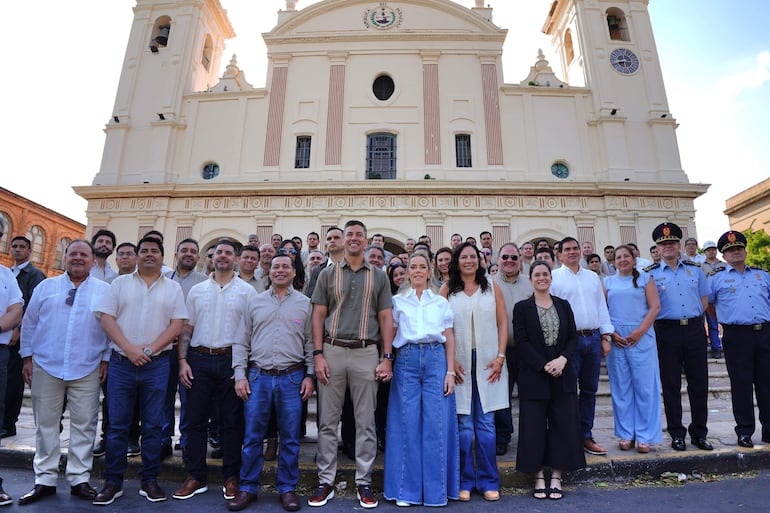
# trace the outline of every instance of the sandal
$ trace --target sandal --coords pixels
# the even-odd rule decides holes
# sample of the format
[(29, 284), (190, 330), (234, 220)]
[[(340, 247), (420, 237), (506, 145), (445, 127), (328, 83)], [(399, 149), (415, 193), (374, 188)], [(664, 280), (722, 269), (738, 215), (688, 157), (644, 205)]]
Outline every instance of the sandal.
[(552, 500), (559, 500), (563, 498), (563, 491), (561, 488), (562, 479), (557, 477), (551, 477), (551, 483), (556, 479), (559, 483), (559, 488), (551, 487), (548, 491), (548, 498)]
[[(536, 499), (540, 500), (544, 500), (548, 498), (548, 490), (544, 487), (542, 488), (535, 488), (532, 495)], [(538, 481), (542, 481), (545, 486), (545, 476), (541, 477), (536, 477), (535, 482), (536, 487)]]
[(638, 452), (644, 454), (649, 453), (651, 448), (650, 444), (640, 442), (637, 448)]
[(632, 440), (623, 439), (619, 441), (619, 446), (620, 450), (625, 451), (629, 450), (634, 447), (635, 442)]

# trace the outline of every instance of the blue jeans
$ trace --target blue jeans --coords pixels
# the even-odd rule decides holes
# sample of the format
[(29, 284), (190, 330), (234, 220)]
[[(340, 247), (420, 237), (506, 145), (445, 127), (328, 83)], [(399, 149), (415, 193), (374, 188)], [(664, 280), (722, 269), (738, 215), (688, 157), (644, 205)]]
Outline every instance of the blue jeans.
[(443, 391), (446, 368), (446, 355), (443, 343), (434, 342), (422, 344), (407, 344), (399, 349), (395, 365), (388, 406), (387, 442), (385, 447), (384, 494), (387, 499), (429, 506), (445, 506), (450, 499), (457, 499), (459, 492), (459, 438), (454, 394), (445, 398)]
[(300, 391), (304, 375), (304, 368), (279, 376), (261, 374), (257, 369), (249, 369), (248, 377), (251, 393), (244, 406), (245, 431), (239, 490), (257, 494), (260, 487), (260, 475), (264, 464), (263, 451), (263, 442), (270, 418), (271, 408), (275, 408), (279, 439), (278, 464), (276, 478), (276, 488), (279, 493), (285, 493), (296, 489), (299, 476), (299, 459), (302, 401)]
[(159, 357), (147, 364), (140, 367), (133, 365), (128, 358), (113, 351), (109, 364), (108, 401), (110, 424), (106, 439), (106, 452), (104, 478), (105, 482), (121, 488), (127, 465), (127, 447), (134, 403), (138, 396), (141, 417), (142, 467), (140, 473), (142, 482), (157, 480), (161, 463), (160, 452), (163, 417), (163, 404), (168, 380), (169, 364), (168, 354)]
[(470, 491), (475, 487), (480, 493), (499, 490), (500, 484), (496, 458), (496, 451), (495, 412), (484, 413), (481, 405), (477, 382), (476, 368), (476, 354), (475, 349), (472, 353), (471, 376), (466, 375), (466, 379), (471, 379), (472, 391), (471, 413), (468, 415), (458, 414), (460, 453), (460, 489)]
[(601, 333), (596, 333), (589, 336), (578, 335), (578, 344), (571, 361), (578, 377), (580, 419), (584, 439), (592, 438), (592, 430), (594, 422), (596, 397), (598, 386), (602, 355), (601, 346)]
[(708, 334), (710, 345), (712, 350), (722, 350), (722, 343), (719, 335), (719, 331), (718, 322), (712, 317), (708, 313), (704, 313), (708, 328)]
[(4, 418), (4, 410), (7, 380), (8, 363), (10, 356), (10, 351), (8, 345), (4, 344), (0, 344), (0, 400), (0, 425), (0, 434), (4, 433), (2, 422)]
[(179, 422), (180, 438), (179, 440), (182, 447), (186, 446), (186, 429), (187, 427), (186, 402), (185, 398), (186, 390), (184, 386), (180, 386), (179, 379), (179, 361), (177, 355), (176, 347), (173, 347), (169, 362), (169, 374), (163, 408), (164, 408), (164, 416), (162, 432), (162, 445), (173, 447), (173, 442), (172, 438), (175, 432), (175, 415), (176, 417), (175, 404), (177, 390), (179, 391), (180, 401), (180, 418)]

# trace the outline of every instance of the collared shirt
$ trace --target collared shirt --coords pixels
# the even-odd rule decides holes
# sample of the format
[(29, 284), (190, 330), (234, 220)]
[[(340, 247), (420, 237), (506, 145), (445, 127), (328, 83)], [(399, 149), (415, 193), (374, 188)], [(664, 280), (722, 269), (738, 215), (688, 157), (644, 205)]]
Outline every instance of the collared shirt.
[(250, 300), (257, 295), (253, 288), (240, 278), (235, 277), (222, 287), (212, 277), (192, 287), (187, 297), (187, 309), (189, 316), (188, 323), (194, 327), (190, 345), (194, 347), (199, 346), (210, 348), (222, 348), (232, 346)]
[(117, 272), (111, 268), (109, 262), (105, 261), (105, 266), (103, 271), (98, 265), (95, 261), (93, 265), (90, 270), (90, 275), (102, 281), (110, 283), (118, 276)]
[(182, 289), (184, 297), (187, 298), (192, 287), (202, 282), (206, 281), (209, 278), (204, 274), (193, 270), (183, 276), (175, 270), (165, 273), (165, 276), (179, 284)]
[(328, 314), (325, 320), (325, 333), (332, 337), (355, 340), (380, 340), (378, 312), (393, 308), (389, 281), (385, 273), (366, 262), (355, 272), (344, 259), (340, 264), (325, 268), (320, 274), (312, 298), (312, 303), (327, 306)]
[[(0, 266), (0, 316), (5, 314), (8, 308), (15, 304), (19, 304), (24, 305), (23, 296), (16, 279), (10, 269), (4, 266)], [(0, 345), (7, 345), (10, 341), (14, 326), (2, 326), (4, 331), (0, 333)]]
[[(133, 273), (120, 276), (112, 282), (110, 294), (105, 295), (94, 310), (97, 315), (104, 313), (114, 316), (122, 332), (131, 344), (139, 346), (150, 345), (169, 325), (172, 319), (188, 319), (182, 289), (178, 284), (162, 275), (148, 287), (139, 275), (138, 270)], [(117, 344), (111, 341), (111, 348), (125, 356)], [(170, 344), (161, 350), (171, 349)]]
[[(66, 273), (56, 277), (47, 279), (38, 285), (24, 316), (22, 324), (22, 342), (20, 353), (22, 357), (30, 357), (51, 376), (64, 380), (76, 380), (88, 375), (96, 369), (101, 361), (107, 361), (109, 357), (108, 337), (101, 327), (99, 320), (93, 313), (95, 306), (106, 296), (110, 294), (110, 285), (90, 276), (76, 288)], [(67, 302), (72, 290), (76, 290), (71, 307)]]
[(704, 260), (701, 264), (701, 268), (707, 275), (711, 272), (717, 269), (725, 268), (727, 264), (723, 261), (719, 260), (713, 263), (708, 263), (710, 262)]
[(672, 320), (693, 318), (703, 316), (703, 311), (701, 298), (708, 296), (709, 288), (705, 274), (696, 265), (683, 263), (680, 257), (675, 268), (671, 268), (663, 260), (648, 271), (653, 279), (658, 290), (661, 304), (661, 309), (657, 319), (665, 319)]
[(693, 256), (690, 256), (685, 254), (682, 258), (685, 260), (689, 260), (696, 263), (702, 264), (706, 259), (706, 258), (705, 254), (697, 254)]
[(268, 288), (269, 278), (267, 275), (263, 276), (257, 276), (256, 270), (262, 271), (260, 269), (256, 269), (255, 272), (249, 280), (245, 280), (240, 274), (237, 274), (238, 278), (245, 283), (251, 286), (255, 292), (260, 293), (264, 292)]
[(399, 348), (409, 343), (418, 343), (439, 342), (444, 343), (446, 339), (442, 332), (453, 326), (454, 314), (447, 300), (429, 289), (424, 290), (419, 299), (414, 288), (409, 288), (404, 293), (393, 296), (393, 318), (397, 331), (393, 344), (393, 348)]
[(533, 288), (528, 277), (521, 272), (514, 281), (508, 281), (505, 277), (503, 273), (499, 271), (491, 280), (498, 284), (505, 298), (506, 310), (508, 318), (508, 340), (507, 345), (510, 347), (515, 347), (515, 343), (512, 325), (512, 314), (515, 304), (530, 297), (533, 293)]
[(311, 333), (312, 307), (310, 301), (306, 296), (289, 286), (281, 300), (271, 286), (267, 291), (255, 295), (250, 298), (234, 344), (232, 358), (235, 380), (245, 379), (248, 366), (252, 362), (262, 369), (275, 369), (282, 370), (304, 361), (307, 374), (314, 374), (314, 365), (312, 353), (313, 347)]
[(18, 276), (19, 272), (30, 264), (30, 260), (27, 260), (21, 264), (15, 265), (11, 267), (11, 270), (14, 276)]
[(615, 331), (610, 319), (602, 284), (598, 275), (592, 271), (579, 268), (577, 273), (572, 272), (566, 265), (553, 271), (552, 276), (551, 294), (567, 300), (572, 308), (576, 325), (576, 329), (581, 330), (598, 328), (602, 334), (611, 333)]
[(758, 324), (770, 321), (770, 276), (766, 271), (747, 265), (743, 273), (726, 263), (724, 269), (713, 274), (708, 278), (709, 290), (709, 303), (715, 305), (719, 322), (723, 324), (734, 324), (741, 325)]

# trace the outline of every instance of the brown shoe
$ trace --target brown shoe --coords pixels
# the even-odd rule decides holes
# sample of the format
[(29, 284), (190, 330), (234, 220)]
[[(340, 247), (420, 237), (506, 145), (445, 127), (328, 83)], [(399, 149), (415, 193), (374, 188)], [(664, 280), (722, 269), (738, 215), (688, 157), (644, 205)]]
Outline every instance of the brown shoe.
[(56, 487), (37, 484), (30, 491), (20, 497), (18, 501), (18, 505), (24, 505), (36, 502), (48, 496), (56, 495)]
[(73, 486), (71, 486), (71, 495), (79, 498), (85, 500), (93, 501), (97, 494), (95, 489), (87, 482), (83, 482)]
[(326, 505), (328, 501), (334, 498), (335, 494), (335, 489), (333, 485), (329, 484), (320, 483), (313, 494), (308, 500), (308, 505), (312, 507), (318, 507)]
[(153, 502), (158, 502), (167, 500), (167, 496), (156, 480), (151, 480), (149, 481), (143, 482), (139, 491), (139, 495), (146, 497), (148, 501)]
[(278, 442), (277, 438), (270, 438), (267, 440), (267, 444), (263, 454), (264, 454), (264, 461), (272, 461), (276, 460), (278, 446)]
[(236, 495), (234, 499), (227, 504), (228, 510), (233, 511), (239, 511), (244, 509), (251, 503), (257, 500), (257, 494), (239, 490)]
[(231, 477), (226, 480), (223, 486), (223, 495), (225, 500), (233, 500), (235, 497), (239, 489), (239, 479), (236, 477)]
[(175, 491), (172, 496), (173, 498), (183, 500), (193, 497), (194, 495), (204, 493), (208, 491), (206, 483), (200, 482), (191, 477), (188, 477), (180, 488)]
[(586, 438), (583, 443), (585, 452), (595, 455), (606, 455), (607, 451), (603, 447), (596, 443), (594, 439), (590, 438)]
[(296, 511), (300, 509), (299, 499), (294, 491), (291, 491), (280, 494), (280, 498), (282, 506), (286, 511)]
[(103, 488), (96, 496), (93, 501), (93, 505), (108, 505), (113, 503), (115, 499), (120, 498), (123, 494), (122, 489), (112, 484), (107, 483)]

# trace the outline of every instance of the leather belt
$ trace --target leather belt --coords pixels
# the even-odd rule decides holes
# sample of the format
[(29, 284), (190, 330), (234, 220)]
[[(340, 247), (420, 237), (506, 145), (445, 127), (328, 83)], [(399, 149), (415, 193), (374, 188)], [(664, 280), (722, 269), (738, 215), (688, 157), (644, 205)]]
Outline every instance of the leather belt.
[(587, 329), (577, 330), (577, 334), (580, 336), (588, 337), (599, 333), (599, 329), (597, 328), (595, 329)]
[[(150, 360), (153, 361), (166, 357), (171, 353), (171, 350), (166, 350), (156, 355), (149, 356)], [(127, 356), (121, 354), (115, 350), (113, 350), (112, 355), (117, 357), (119, 360), (123, 359), (130, 360)]]
[(327, 337), (324, 337), (323, 342), (331, 345), (336, 346), (353, 349), (358, 348), (364, 348), (368, 346), (375, 345), (377, 344), (377, 341), (365, 339), (354, 339), (356, 340)]
[(656, 324), (675, 326), (687, 326), (691, 324), (695, 324), (698, 322), (703, 323), (703, 318), (699, 316), (697, 317), (681, 319), (659, 319), (655, 321), (655, 325)]
[(743, 329), (749, 329), (753, 331), (762, 331), (770, 328), (770, 321), (766, 322), (753, 324), (742, 325), (736, 324), (724, 324), (723, 326), (724, 328)]
[(261, 374), (273, 376), (279, 376), (288, 374), (297, 370), (304, 369), (305, 365), (304, 363), (297, 363), (290, 366), (285, 369), (263, 369), (259, 367), (256, 363), (250, 362), (249, 367), (256, 370)]
[(189, 349), (194, 352), (207, 355), (215, 355), (232, 354), (232, 348), (231, 346), (220, 348), (213, 348), (202, 346), (190, 346)]

